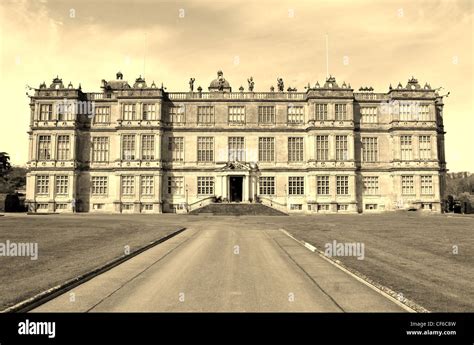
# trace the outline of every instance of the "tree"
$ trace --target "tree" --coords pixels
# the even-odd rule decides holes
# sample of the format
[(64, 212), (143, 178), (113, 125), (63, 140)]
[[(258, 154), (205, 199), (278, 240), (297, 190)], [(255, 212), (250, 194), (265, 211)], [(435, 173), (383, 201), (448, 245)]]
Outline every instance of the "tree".
[(0, 176), (2, 176), (8, 171), (11, 169), (10, 160), (10, 159), (9, 155), (5, 152), (0, 152)]

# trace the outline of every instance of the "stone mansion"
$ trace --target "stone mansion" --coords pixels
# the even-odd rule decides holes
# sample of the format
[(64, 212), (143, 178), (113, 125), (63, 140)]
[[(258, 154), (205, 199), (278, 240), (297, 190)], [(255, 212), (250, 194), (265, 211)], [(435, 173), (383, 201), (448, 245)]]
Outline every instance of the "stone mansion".
[(27, 181), (27, 205), (32, 212), (101, 212), (134, 213), (189, 212), (211, 203), (261, 203), (285, 212), (326, 213), (372, 212), (414, 208), (440, 213), (446, 172), (443, 119), (443, 97), (427, 83), (423, 86), (413, 77), (404, 85), (390, 86), (387, 93), (375, 93), (372, 87), (362, 87), (356, 92), (346, 83), (339, 85), (332, 75), (322, 84), (308, 85), (302, 93), (291, 87), (286, 89), (282, 77), (266, 92), (254, 91), (254, 79), (249, 77), (247, 91), (242, 86), (234, 92), (220, 70), (216, 79), (211, 82), (207, 91), (194, 87), (194, 78), (190, 79), (188, 92), (169, 92), (162, 86), (150, 85), (141, 77), (129, 84), (120, 72), (110, 81), (102, 80), (101, 93), (90, 93), (63, 83), (57, 76), (48, 87), (44, 82), (30, 97), (29, 155)]

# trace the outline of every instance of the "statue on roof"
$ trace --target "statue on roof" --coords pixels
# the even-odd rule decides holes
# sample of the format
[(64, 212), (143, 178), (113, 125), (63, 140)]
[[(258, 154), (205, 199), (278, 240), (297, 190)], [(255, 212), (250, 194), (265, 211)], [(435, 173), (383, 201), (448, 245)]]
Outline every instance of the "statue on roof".
[(225, 86), (225, 80), (223, 76), (223, 73), (220, 69), (217, 73), (218, 77), (218, 89), (219, 91), (223, 91)]
[(248, 87), (250, 92), (253, 92), (254, 87), (254, 83), (252, 75), (248, 80)]
[(277, 77), (278, 90), (279, 92), (283, 92), (284, 90), (284, 83), (283, 79), (279, 77), (278, 79)]
[(189, 83), (191, 93), (192, 91), (193, 93), (194, 88), (194, 84), (195, 78), (190, 78)]

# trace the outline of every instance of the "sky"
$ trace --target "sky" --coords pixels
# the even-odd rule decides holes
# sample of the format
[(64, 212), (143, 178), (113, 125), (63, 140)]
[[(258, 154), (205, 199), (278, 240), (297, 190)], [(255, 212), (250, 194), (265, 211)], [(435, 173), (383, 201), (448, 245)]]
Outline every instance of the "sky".
[(376, 92), (387, 92), (389, 85), (405, 84), (412, 75), (423, 85), (426, 81), (434, 88), (442, 87), (441, 94), (451, 93), (445, 100), (444, 116), (447, 164), (449, 171), (474, 171), (473, 136), (474, 132), (473, 53), (473, 1), (469, 0), (371, 0), (291, 1), (267, 0), (253, 1), (243, 0), (159, 1), (131, 0), (61, 0), (2, 0), (0, 4), (0, 98), (2, 105), (0, 115), (0, 152), (8, 152), (14, 165), (23, 165), (27, 161), (29, 118), (29, 110), (26, 84), (36, 88), (44, 81), (49, 85), (57, 74), (65, 84), (81, 85), (85, 92), (100, 92), (101, 79), (113, 80), (118, 70), (131, 83), (141, 74), (148, 83), (164, 84), (168, 91), (187, 91), (189, 78), (195, 77), (195, 88), (202, 86), (205, 91), (220, 69), (235, 91), (241, 84), (247, 89), (247, 78), (253, 75), (256, 91), (268, 91), (279, 76), (285, 80), (285, 87), (292, 86), (304, 92), (304, 85), (324, 82), (326, 75), (326, 34), (328, 38), (328, 59), (329, 71), (341, 85), (344, 80), (357, 90), (360, 86), (373, 86)]

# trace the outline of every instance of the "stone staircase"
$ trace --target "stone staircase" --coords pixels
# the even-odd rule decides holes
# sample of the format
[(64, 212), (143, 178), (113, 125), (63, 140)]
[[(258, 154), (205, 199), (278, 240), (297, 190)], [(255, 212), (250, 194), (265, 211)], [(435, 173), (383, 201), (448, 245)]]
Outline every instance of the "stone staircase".
[(188, 214), (195, 215), (201, 214), (206, 215), (221, 215), (244, 216), (249, 216), (247, 215), (256, 216), (286, 216), (287, 214), (280, 211), (264, 205), (256, 203), (213, 203), (192, 211)]

